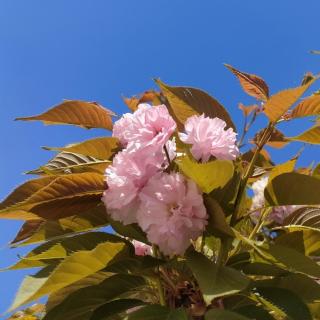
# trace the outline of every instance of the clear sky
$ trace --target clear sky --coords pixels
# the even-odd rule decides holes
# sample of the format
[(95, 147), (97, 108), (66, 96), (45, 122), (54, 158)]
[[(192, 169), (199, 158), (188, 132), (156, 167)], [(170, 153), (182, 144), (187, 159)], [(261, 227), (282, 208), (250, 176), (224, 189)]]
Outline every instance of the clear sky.
[[(28, 178), (22, 172), (38, 167), (52, 156), (50, 152), (41, 150), (39, 146), (59, 146), (106, 134), (103, 130), (89, 131), (78, 128), (55, 126), (46, 127), (39, 123), (13, 122), (14, 117), (33, 115), (41, 112), (64, 99), (80, 99), (99, 102), (121, 114), (126, 110), (121, 98), (122, 94), (129, 96), (154, 87), (152, 78), (157, 77), (170, 84), (200, 87), (207, 90), (228, 108), (240, 129), (241, 115), (237, 108), (238, 102), (249, 103), (254, 102), (242, 92), (236, 80), (223, 66), (225, 62), (246, 71), (261, 75), (269, 84), (272, 92), (298, 85), (305, 71), (320, 72), (320, 56), (308, 54), (311, 49), (320, 49), (319, 24), (320, 0), (276, 0), (261, 1), (253, 0), (157, 0), (56, 0), (52, 1), (34, 0), (0, 0), (0, 198), (4, 198), (10, 190)], [(23, 250), (9, 250), (6, 245), (18, 229), (20, 222), (0, 221), (0, 268), (12, 264)], [(0, 313), (4, 311), (12, 299), (24, 272), (13, 271), (0, 274)], [(319, 159), (315, 148), (308, 147), (300, 163), (309, 164), (314, 159)], [(275, 158), (280, 161), (302, 147), (297, 144), (290, 148), (275, 152)], [(301, 120), (290, 126), (288, 134), (296, 133), (311, 124)]]

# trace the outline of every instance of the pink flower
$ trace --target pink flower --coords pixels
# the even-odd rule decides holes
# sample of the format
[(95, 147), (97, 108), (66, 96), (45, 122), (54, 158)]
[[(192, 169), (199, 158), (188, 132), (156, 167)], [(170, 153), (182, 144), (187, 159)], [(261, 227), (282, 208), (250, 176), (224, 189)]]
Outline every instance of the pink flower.
[[(253, 213), (253, 217), (257, 220), (262, 212), (258, 209), (264, 208), (265, 202), (264, 191), (268, 183), (269, 177), (270, 176), (266, 175), (261, 178), (252, 184), (252, 189), (254, 194), (252, 200), (251, 210), (257, 209), (257, 211)], [(268, 215), (267, 220), (272, 221), (280, 225), (284, 223), (282, 222), (292, 213), (296, 210), (302, 206), (296, 205), (290, 205), (286, 206), (281, 206), (273, 207), (272, 211)]]
[(269, 179), (268, 175), (266, 175), (256, 181), (252, 184), (252, 190), (254, 194), (252, 201), (251, 210), (258, 209), (264, 207), (265, 200), (264, 195), (264, 190), (268, 183), (268, 179)]
[(207, 162), (211, 156), (224, 160), (234, 160), (239, 153), (239, 151), (236, 145), (236, 134), (232, 128), (225, 130), (226, 126), (226, 122), (218, 118), (213, 118), (205, 117), (203, 114), (199, 116), (193, 116), (187, 119), (185, 123), (185, 133), (180, 133), (179, 136), (182, 141), (188, 144), (192, 144), (191, 151), (192, 154), (196, 160), (202, 160), (202, 162)]
[(135, 248), (135, 254), (138, 256), (152, 255), (152, 251), (151, 246), (148, 245), (142, 242), (135, 240), (132, 241), (132, 242)]
[(207, 215), (202, 196), (194, 181), (186, 180), (181, 174), (177, 173), (168, 174), (166, 173), (159, 173), (152, 177), (141, 191), (139, 197), (141, 201), (137, 216), (138, 222), (141, 227), (146, 233), (149, 241), (154, 244), (158, 245), (161, 251), (166, 255), (183, 254), (190, 244), (190, 239), (195, 239), (200, 236), (203, 232), (207, 223)]
[[(140, 191), (151, 177), (159, 171), (163, 169), (168, 165), (163, 148), (156, 145), (148, 145), (137, 150), (128, 148), (118, 153), (113, 160), (113, 164), (106, 169), (106, 180), (108, 188), (104, 193), (102, 199), (109, 213), (114, 220), (120, 221), (126, 225), (136, 222), (136, 212), (140, 202), (138, 196)], [(171, 149), (170, 153), (172, 154), (174, 146), (173, 144), (168, 145)]]
[(288, 205), (286, 206), (282, 206), (274, 207), (270, 214), (269, 213), (268, 219), (275, 222), (279, 225), (282, 225), (285, 219), (291, 214), (298, 209), (302, 207), (303, 206), (295, 205)]
[(165, 105), (161, 105), (153, 107), (145, 104), (140, 104), (137, 110), (133, 114), (131, 113), (124, 114), (122, 118), (115, 122), (113, 129), (113, 136), (118, 138), (124, 147), (134, 144), (135, 148), (145, 145), (157, 144), (163, 146), (168, 140), (176, 128), (176, 123), (170, 115)]

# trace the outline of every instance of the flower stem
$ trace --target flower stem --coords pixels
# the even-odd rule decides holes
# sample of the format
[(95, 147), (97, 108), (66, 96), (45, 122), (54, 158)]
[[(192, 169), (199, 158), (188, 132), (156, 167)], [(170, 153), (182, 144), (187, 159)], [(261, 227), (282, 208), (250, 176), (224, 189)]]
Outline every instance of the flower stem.
[(265, 219), (268, 215), (272, 209), (273, 208), (269, 207), (265, 209), (261, 212), (259, 219), (256, 224), (249, 236), (248, 238), (249, 240), (253, 239), (254, 236), (259, 232), (265, 221)]
[[(164, 291), (161, 280), (161, 275), (159, 266), (157, 266), (156, 269), (156, 285), (158, 290), (159, 300), (159, 301), (162, 306), (166, 306)], [(158, 257), (160, 256), (158, 248), (156, 245), (152, 245), (153, 256)]]
[(237, 223), (242, 199), (245, 193), (247, 185), (247, 183), (252, 174), (254, 170), (255, 165), (259, 155), (264, 146), (269, 139), (271, 134), (274, 127), (272, 123), (269, 123), (268, 127), (265, 130), (260, 140), (257, 144), (254, 154), (246, 171), (242, 181), (241, 181), (235, 206), (235, 209), (233, 213), (231, 218), (230, 225), (233, 226)]
[(168, 150), (165, 144), (164, 146), (164, 150), (169, 164), (170, 166), (171, 162), (171, 161)]

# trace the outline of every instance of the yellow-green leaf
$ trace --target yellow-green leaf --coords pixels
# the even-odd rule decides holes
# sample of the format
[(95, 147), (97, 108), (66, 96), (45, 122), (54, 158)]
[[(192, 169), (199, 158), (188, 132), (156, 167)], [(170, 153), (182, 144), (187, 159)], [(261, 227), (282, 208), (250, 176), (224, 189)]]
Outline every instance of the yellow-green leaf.
[(126, 246), (124, 243), (113, 243), (107, 242), (97, 245), (96, 249), (76, 252), (66, 258), (53, 270), (49, 273), (45, 273), (43, 277), (41, 272), (34, 276), (27, 276), (23, 282), (10, 309), (13, 310), (20, 306), (37, 299), (45, 295), (53, 293), (84, 278), (101, 270), (113, 262), (117, 260), (117, 256), (121, 255)]
[(64, 301), (50, 310), (45, 317), (44, 320), (84, 320), (97, 319), (93, 314), (93, 312), (106, 303), (115, 299), (122, 295), (130, 293), (134, 290), (138, 290), (145, 285), (145, 281), (142, 277), (128, 274), (117, 274), (109, 277), (97, 284), (90, 286), (83, 287), (76, 291), (71, 293)]
[(238, 79), (244, 91), (249, 95), (259, 100), (265, 101), (268, 99), (269, 95), (269, 89), (267, 85), (264, 80), (256, 75), (252, 74), (249, 74), (238, 70), (231, 66), (232, 65), (225, 64), (225, 65)]
[(16, 119), (25, 121), (38, 120), (42, 121), (46, 124), (66, 124), (79, 126), (87, 129), (94, 128), (101, 128), (105, 129), (112, 130), (112, 121), (111, 117), (115, 114), (113, 112), (103, 107), (99, 104), (95, 102), (89, 102), (77, 100), (66, 100), (60, 104), (39, 115), (28, 117), (20, 117)]
[(299, 141), (311, 144), (320, 144), (320, 125), (318, 125), (311, 128), (297, 136), (288, 138), (287, 139), (295, 141)]
[(215, 189), (219, 188), (223, 188), (233, 176), (234, 170), (234, 166), (232, 161), (222, 160), (216, 160), (205, 163), (198, 163), (191, 160), (188, 156), (184, 156), (176, 161), (181, 171), (188, 177), (195, 181), (204, 193), (209, 193)]
[(170, 105), (169, 110), (175, 118), (178, 123), (179, 130), (183, 130), (184, 126), (183, 125), (188, 118), (194, 115), (204, 114), (207, 116), (212, 118), (217, 117), (223, 120), (227, 123), (227, 127), (231, 127), (235, 130), (235, 126), (230, 116), (224, 107), (216, 100), (207, 93), (201, 90), (195, 88), (187, 87), (175, 87), (169, 86), (159, 80), (156, 80), (164, 95), (168, 100)]
[(294, 88), (282, 91), (270, 97), (267, 101), (264, 106), (264, 111), (266, 115), (267, 115), (271, 122), (275, 122), (279, 120), (292, 106), (304, 93), (311, 85), (315, 80), (313, 80), (304, 85)]
[(46, 304), (46, 311), (48, 312), (56, 306), (63, 302), (66, 298), (67, 297), (74, 292), (78, 291), (78, 290), (86, 287), (93, 286), (97, 285), (106, 279), (111, 276), (111, 274), (106, 272), (100, 271), (99, 271), (68, 286), (61, 289), (50, 295)]

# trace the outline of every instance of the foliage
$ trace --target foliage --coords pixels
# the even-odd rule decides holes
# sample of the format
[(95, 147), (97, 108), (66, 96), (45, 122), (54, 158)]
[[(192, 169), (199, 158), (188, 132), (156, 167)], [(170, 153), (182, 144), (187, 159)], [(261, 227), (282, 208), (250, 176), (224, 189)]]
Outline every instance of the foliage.
[[(208, 122), (203, 116), (222, 119), (225, 124), (223, 133), (237, 131), (226, 107), (201, 89), (168, 85), (156, 79), (160, 91), (150, 90), (138, 96), (123, 99), (130, 110), (124, 130), (135, 130), (134, 116), (142, 110), (141, 104), (149, 103), (148, 108), (158, 108), (161, 103), (174, 121), (173, 132), (168, 133), (160, 149), (165, 160), (140, 188), (134, 202), (143, 197), (143, 205), (130, 207), (129, 215), (136, 218), (129, 222), (122, 215), (130, 194), (120, 193), (120, 199), (105, 197), (112, 188), (110, 175), (120, 154), (130, 153), (137, 145), (126, 142), (112, 122), (116, 114), (95, 102), (66, 101), (37, 116), (18, 118), (25, 121), (40, 120), (47, 124), (67, 124), (88, 128), (114, 129), (113, 136), (98, 137), (62, 147), (43, 147), (57, 153), (48, 163), (27, 173), (37, 176), (13, 190), (0, 204), (0, 218), (23, 220), (23, 225), (10, 245), (16, 247), (37, 244), (32, 250), (7, 270), (37, 268), (33, 274), (25, 278), (9, 310), (14, 313), (7, 319), (38, 320), (76, 319), (81, 320), (151, 319), (258, 320), (286, 319), (297, 320), (320, 319), (320, 267), (318, 263), (320, 255), (320, 164), (298, 169), (296, 155), (283, 164), (275, 164), (265, 149), (266, 146), (281, 148), (297, 141), (316, 145), (320, 143), (320, 121), (314, 123), (309, 129), (289, 138), (278, 128), (278, 124), (304, 117), (320, 117), (320, 96), (316, 93), (302, 99), (303, 94), (318, 80), (312, 75), (298, 87), (270, 94), (268, 85), (261, 77), (238, 70), (230, 65), (225, 65), (237, 78), (245, 92), (256, 100), (251, 106), (240, 105), (244, 118), (244, 127), (233, 150), (240, 150), (236, 158), (221, 156), (220, 150), (228, 140), (221, 140), (218, 129), (208, 126), (205, 138), (212, 148), (211, 158), (205, 162), (196, 159), (196, 148), (201, 147), (200, 137), (184, 124), (192, 116), (194, 128)], [(187, 222), (173, 224), (157, 239), (155, 234), (164, 228), (162, 222), (151, 232), (146, 221), (160, 219), (158, 210), (168, 210), (169, 216), (181, 210), (181, 203), (171, 206), (148, 207), (148, 197), (156, 196), (166, 184), (147, 189), (146, 184), (153, 182), (160, 173), (162, 179), (174, 178), (176, 183), (183, 181), (181, 189), (168, 193), (167, 197), (176, 197), (188, 185), (194, 198), (184, 200), (199, 216), (190, 218)], [(267, 126), (252, 134), (253, 139), (248, 141), (247, 134), (259, 117), (269, 120)], [(137, 176), (144, 158), (136, 162), (130, 162), (123, 170)], [(180, 133), (189, 130), (199, 142), (192, 145)], [(45, 305), (24, 306), (42, 297), (48, 297)], [(167, 141), (174, 136), (175, 151), (171, 155)], [(164, 132), (162, 127), (156, 130), (151, 138)], [(188, 233), (189, 228), (200, 221), (204, 222)], [(142, 134), (151, 129), (146, 126), (137, 133)], [(187, 242), (178, 247), (174, 239)], [(159, 156), (148, 151), (152, 159)], [(252, 187), (254, 196), (248, 192)]]

